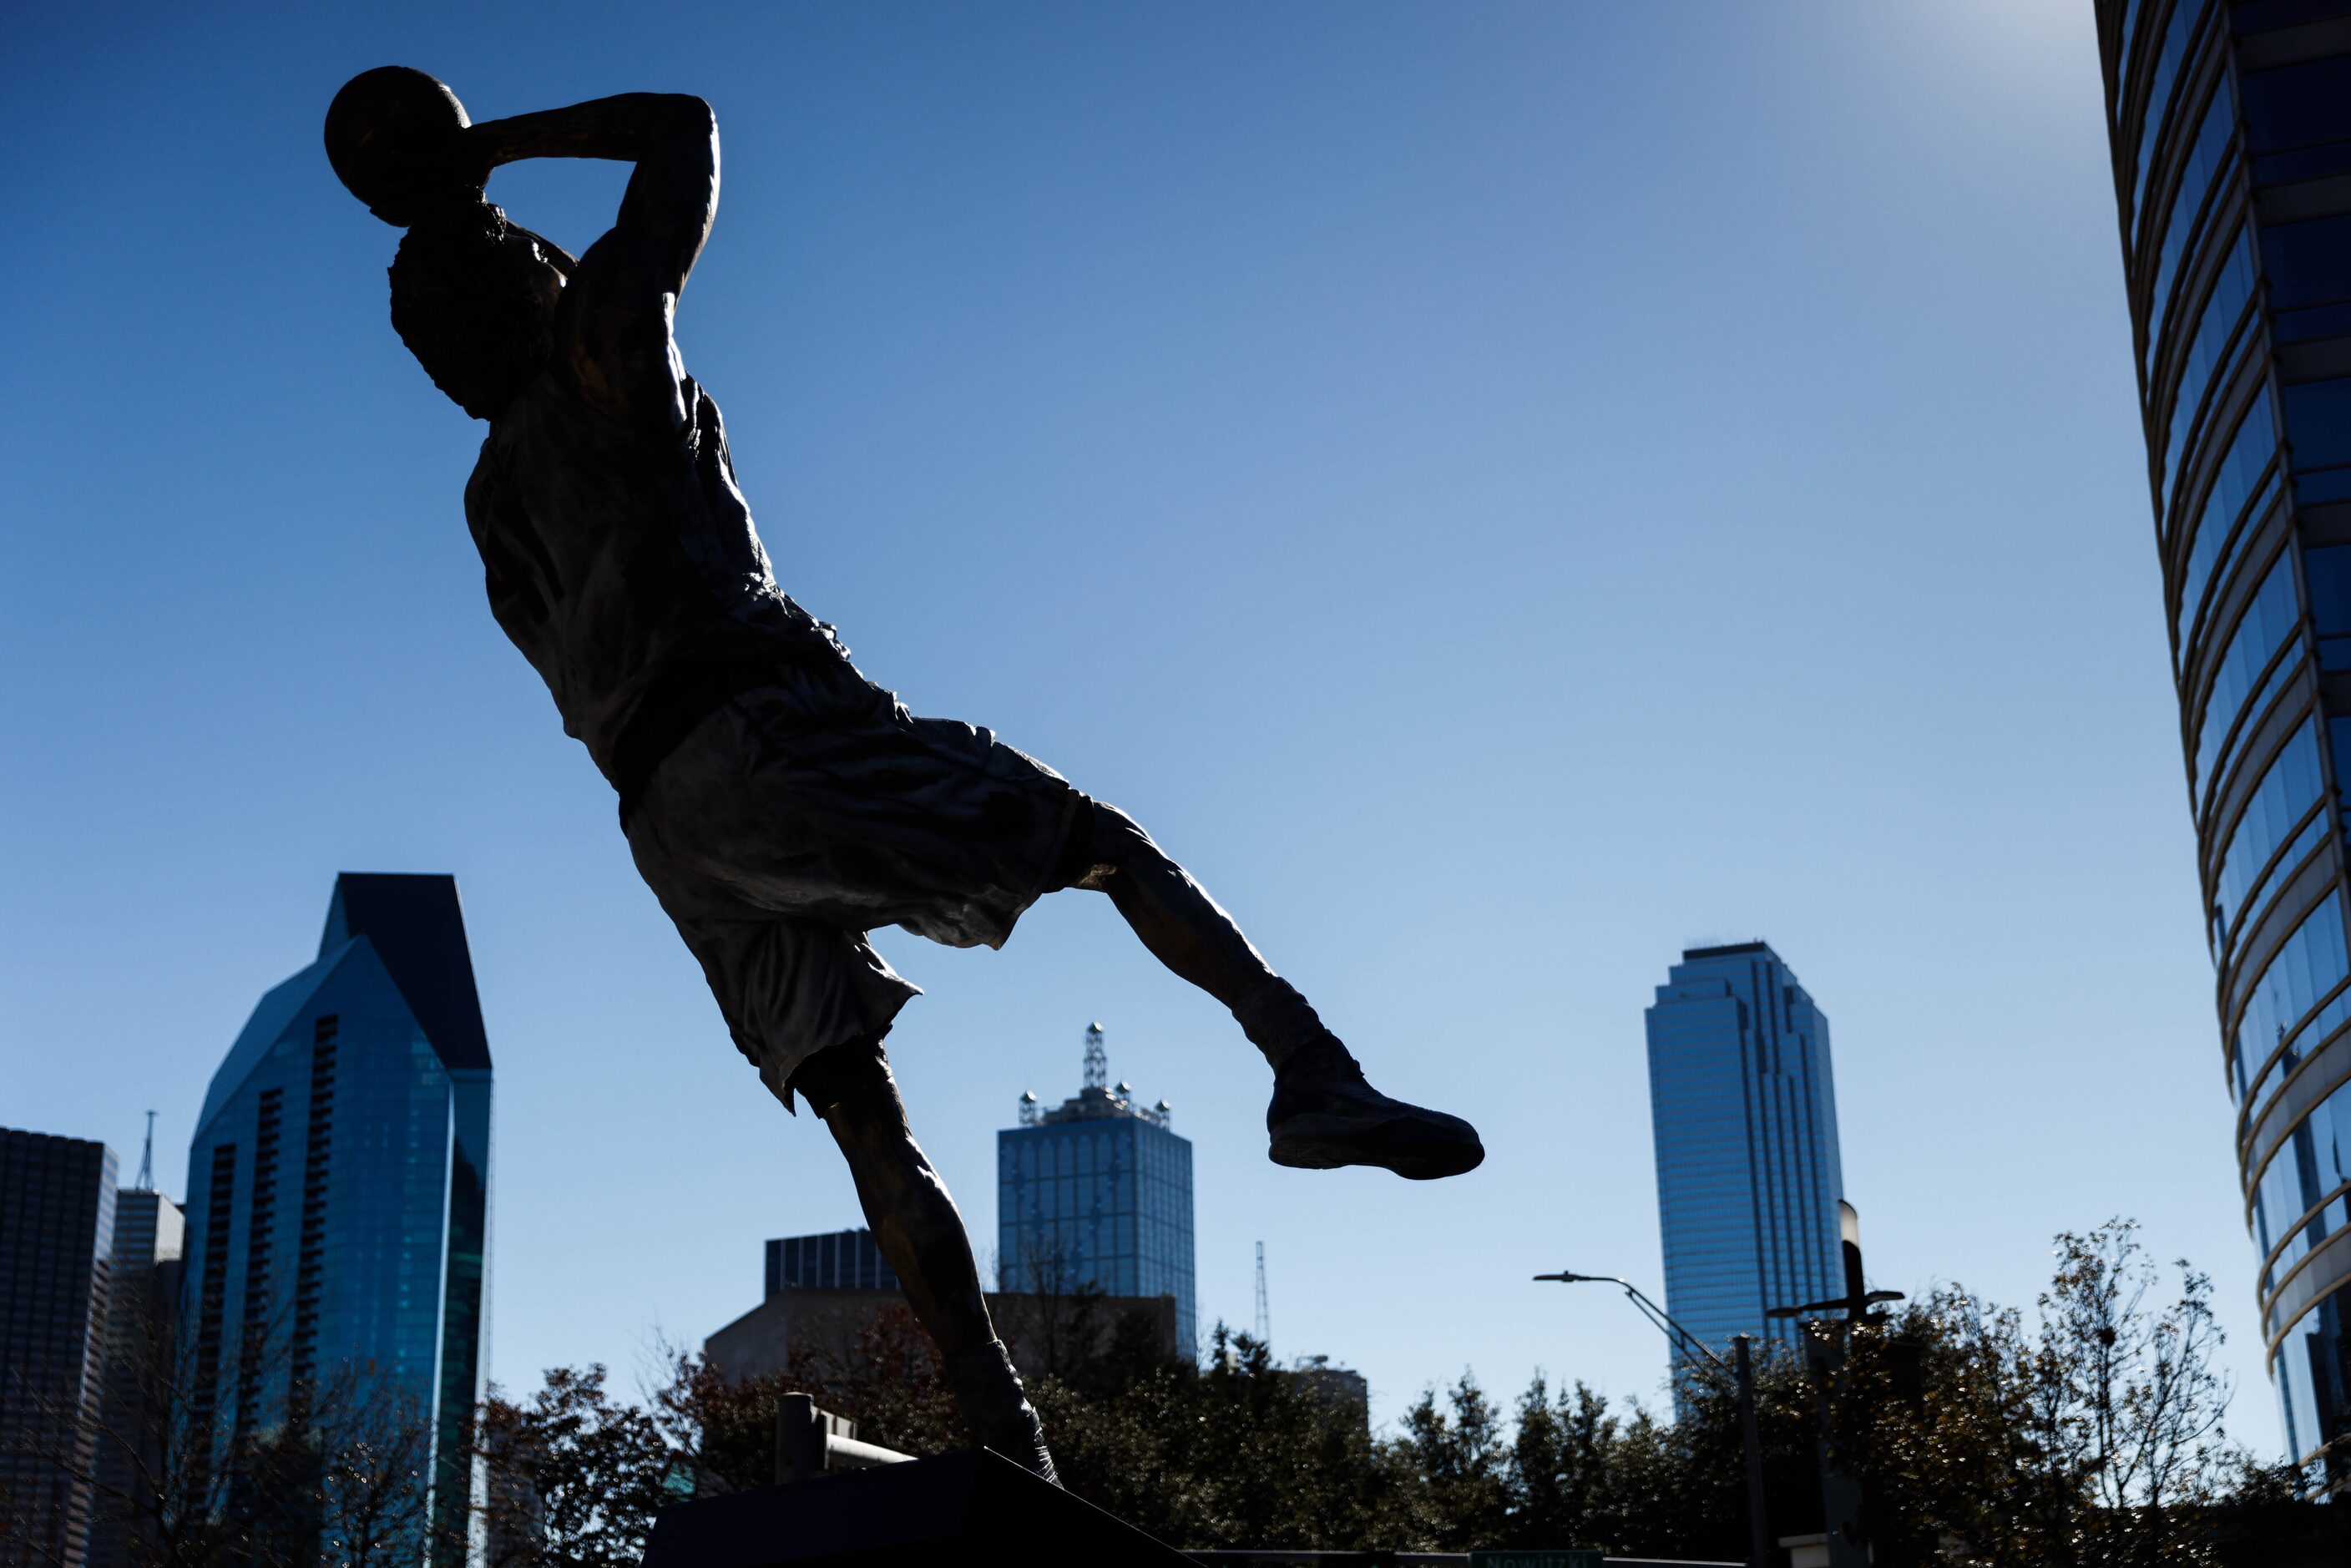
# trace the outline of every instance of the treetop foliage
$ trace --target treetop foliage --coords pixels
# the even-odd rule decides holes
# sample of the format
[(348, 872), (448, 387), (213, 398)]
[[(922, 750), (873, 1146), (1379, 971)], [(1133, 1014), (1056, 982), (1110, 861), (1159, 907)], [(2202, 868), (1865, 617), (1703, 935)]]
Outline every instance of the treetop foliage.
[[(2294, 1500), (2298, 1478), (2230, 1444), (2220, 1424), (2231, 1391), (2217, 1366), (2210, 1279), (2181, 1263), (2168, 1285), (2126, 1220), (2056, 1239), (2056, 1272), (2031, 1317), (1949, 1286), (1853, 1326), (1812, 1325), (1816, 1354), (1763, 1355), (1755, 1376), (1771, 1535), (1823, 1530), (1822, 1466), (1831, 1463), (1861, 1479), (1865, 1532), (1878, 1562), (2049, 1568), (2221, 1563), (2231, 1531)], [(1249, 1335), (1217, 1327), (1205, 1366), (1166, 1356), (1146, 1320), (1063, 1335), (1031, 1390), (1070, 1490), (1177, 1546), (1384, 1550), (1598, 1547), (1619, 1555), (1743, 1559), (1749, 1529), (1741, 1430), (1730, 1379), (1708, 1367), (1685, 1376), (1676, 1419), (1539, 1375), (1513, 1403), (1498, 1404), (1470, 1375), (1421, 1395), (1390, 1434), (1372, 1433), (1360, 1407), (1333, 1404)], [(921, 1456), (944, 1452), (965, 1441), (934, 1352), (907, 1311), (892, 1307), (867, 1320), (855, 1354), (834, 1362), (802, 1354), (777, 1377), (732, 1383), (698, 1358), (677, 1353), (643, 1409), (614, 1400), (599, 1368), (557, 1371), (527, 1406), (493, 1397), (484, 1415), (497, 1496), (539, 1499), (537, 1530), (502, 1529), (495, 1568), (615, 1568), (632, 1561), (659, 1502), (769, 1484), (777, 1398), (795, 1390), (860, 1423), (860, 1437)]]

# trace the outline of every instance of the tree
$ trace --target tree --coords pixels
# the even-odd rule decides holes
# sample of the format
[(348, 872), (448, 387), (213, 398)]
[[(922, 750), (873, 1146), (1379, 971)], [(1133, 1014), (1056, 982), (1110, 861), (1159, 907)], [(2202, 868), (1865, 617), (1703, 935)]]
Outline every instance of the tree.
[(327, 1402), (330, 1419), (308, 1425), (305, 1469), (315, 1476), (319, 1526), (317, 1557), (293, 1553), (296, 1563), (315, 1562), (319, 1568), (413, 1568), (433, 1531), (434, 1432), (430, 1420), (413, 1390), (361, 1366), (340, 1373)]
[(1510, 1546), (1533, 1548), (1589, 1545), (1600, 1539), (1599, 1530), (1605, 1525), (1610, 1454), (1617, 1439), (1618, 1419), (1607, 1414), (1606, 1401), (1579, 1382), (1548, 1403), (1546, 1379), (1539, 1371), (1519, 1403), (1510, 1458), (1515, 1484), (1504, 1542)]
[(1431, 1525), (1405, 1449), (1374, 1440), (1353, 1410), (1331, 1406), (1272, 1361), (1265, 1344), (1217, 1324), (1205, 1371), (1186, 1357), (1166, 1358), (1146, 1322), (1129, 1320), (1115, 1325), (1107, 1346), (1074, 1381), (1043, 1378), (1033, 1391), (1066, 1485), (1076, 1493), (1165, 1541), (1188, 1546), (1357, 1549), (1429, 1541)]
[(935, 1347), (906, 1306), (893, 1303), (869, 1313), (859, 1327), (856, 1351), (844, 1359), (802, 1351), (793, 1353), (782, 1386), (811, 1395), (821, 1408), (857, 1421), (861, 1439), (922, 1458), (965, 1447), (967, 1437)]
[(1406, 1444), (1429, 1506), (1438, 1521), (1438, 1543), (1447, 1550), (1463, 1550), (1503, 1539), (1514, 1499), (1511, 1449), (1501, 1443), (1499, 1416), (1472, 1375), (1466, 1372), (1447, 1394), (1450, 1414), (1439, 1410), (1434, 1391), (1426, 1391), (1405, 1416)]
[(544, 1386), (526, 1403), (513, 1404), (493, 1388), (476, 1420), (476, 1448), (486, 1469), (485, 1531), (491, 1568), (633, 1568), (642, 1559), (654, 1516), (662, 1506), (692, 1490), (672, 1485), (677, 1463), (657, 1420), (644, 1409), (617, 1402), (606, 1392), (606, 1368), (595, 1364), (585, 1369), (554, 1368), (547, 1374)]
[[(1100, 1354), (1103, 1332), (1104, 1293), (1098, 1284), (1081, 1281), (1065, 1242), (1059, 1235), (1032, 1228), (1026, 1231), (1016, 1292), (1022, 1309), (1010, 1314), (998, 1310), (998, 1329), (1019, 1363), (1032, 1375), (1056, 1377), (1067, 1383), (1078, 1379)], [(1001, 1320), (1008, 1316), (1019, 1318), (1017, 1325)]]
[[(2125, 1221), (2057, 1238), (2057, 1271), (2031, 1319), (1949, 1286), (1857, 1323), (1807, 1328), (1844, 1337), (1842, 1370), (1824, 1385), (1787, 1351), (1762, 1356), (1754, 1373), (1767, 1500), (1775, 1535), (1822, 1529), (1820, 1443), (1865, 1487), (1865, 1527), (1878, 1563), (1943, 1563), (1961, 1568), (2118, 1568), (2218, 1563), (2228, 1530), (2293, 1496), (2291, 1470), (2258, 1465), (2227, 1440), (2209, 1280), (2183, 1263), (2168, 1291)], [(1167, 1353), (1149, 1316), (1131, 1313), (1061, 1336), (1031, 1391), (1069, 1490), (1166, 1542), (1188, 1548), (1381, 1550), (1598, 1547), (1617, 1555), (1737, 1561), (1747, 1550), (1747, 1500), (1738, 1404), (1729, 1375), (1708, 1365), (1685, 1369), (1670, 1422), (1634, 1403), (1620, 1411), (1580, 1383), (1554, 1392), (1541, 1375), (1507, 1412), (1468, 1375), (1414, 1403), (1393, 1437), (1375, 1437), (1354, 1409), (1331, 1406), (1251, 1337), (1217, 1326), (1206, 1366)], [(489, 1468), (494, 1568), (616, 1568), (634, 1561), (662, 1502), (767, 1484), (773, 1473), (776, 1400), (794, 1389), (860, 1424), (862, 1437), (921, 1456), (965, 1442), (931, 1343), (903, 1307), (869, 1316), (851, 1357), (797, 1356), (785, 1375), (733, 1383), (698, 1358), (673, 1351), (644, 1410), (611, 1399), (601, 1367), (558, 1372), (528, 1406), (493, 1400), (481, 1421)]]
[(1954, 1563), (2080, 1564), (2109, 1568), (2212, 1561), (2225, 1505), (2291, 1497), (2292, 1469), (2261, 1464), (2226, 1438), (2222, 1421), (2231, 1391), (2215, 1359), (2223, 1339), (2211, 1313), (2210, 1279), (2181, 1260), (2174, 1298), (2156, 1307), (2162, 1277), (2137, 1241), (2136, 1223), (2116, 1218), (2085, 1234), (2060, 1234), (2052, 1286), (2037, 1299), (2037, 1325), (1951, 1288), (1855, 1335), (1854, 1394), (1839, 1418), (1840, 1440), (1852, 1444), (1873, 1495), (1872, 1537), (1896, 1552), (1936, 1546)]
[[(1855, 1326), (1808, 1330), (1845, 1335), (1844, 1369), (1825, 1390), (1787, 1353), (1764, 1357), (1756, 1373), (1770, 1523), (1776, 1535), (1822, 1528), (1815, 1436), (1824, 1398), (1832, 1448), (1865, 1486), (1865, 1528), (1878, 1561), (2121, 1568), (2213, 1562), (2232, 1523), (2294, 1496), (2291, 1468), (2261, 1465), (2227, 1439), (2221, 1422), (2231, 1391), (2218, 1369), (2209, 1279), (2183, 1262), (2168, 1291), (2126, 1221), (2056, 1238), (2056, 1271), (2032, 1320), (1950, 1286)], [(1737, 1559), (1745, 1555), (1746, 1509), (1737, 1406), (1727, 1377), (1703, 1367), (1685, 1376), (1677, 1420), (1664, 1423), (1636, 1405), (1621, 1419), (1586, 1390), (1548, 1405), (1541, 1378), (1522, 1399), (1509, 1450), (1497, 1452), (1481, 1398), (1467, 1380), (1449, 1393), (1450, 1418), (1426, 1395), (1405, 1423), (1444, 1542), (1600, 1546), (1623, 1554)], [(1497, 1490), (1506, 1500), (1499, 1525), (1493, 1519)]]
[[(109, 1347), (104, 1398), (75, 1405), (36, 1405), (43, 1462), (60, 1478), (85, 1487), (91, 1500), (91, 1540), (105, 1554), (133, 1568), (373, 1568), (417, 1562), (431, 1545), (432, 1428), (413, 1392), (363, 1362), (298, 1377), (287, 1337), (274, 1323), (256, 1327), (242, 1368), (260, 1393), (253, 1421), (204, 1419), (195, 1348), (177, 1342), (169, 1295), (161, 1292), (134, 1307)], [(0, 1498), (0, 1538), (34, 1539), (16, 1527)]]

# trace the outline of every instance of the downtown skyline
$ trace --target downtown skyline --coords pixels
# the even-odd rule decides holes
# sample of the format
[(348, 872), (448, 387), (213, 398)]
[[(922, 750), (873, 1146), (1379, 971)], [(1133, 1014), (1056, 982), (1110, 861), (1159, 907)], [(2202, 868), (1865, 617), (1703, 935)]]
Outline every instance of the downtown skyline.
[[(0, 587), (8, 720), (40, 761), (1, 782), (18, 873), (0, 906), (0, 1120), (128, 1146), (151, 1104), (174, 1148), (256, 987), (297, 967), (321, 879), (346, 866), (457, 873), (501, 1071), (491, 1375), (513, 1386), (558, 1361), (626, 1361), (654, 1331), (697, 1338), (738, 1311), (747, 1248), (858, 1221), (828, 1141), (751, 1080), (612, 831), (611, 804), (487, 619), (457, 497), (481, 433), (422, 386), (382, 317), (392, 233), (353, 211), (318, 152), (317, 116), (351, 69), (400, 59), (444, 74), (482, 116), (643, 85), (703, 92), (726, 127), (727, 189), (679, 335), (712, 388), (782, 580), (918, 712), (968, 716), (1152, 822), (1395, 1092), (1463, 1104), (1494, 1153), (1451, 1193), (1278, 1171), (1263, 1161), (1264, 1068), (1224, 1019), (1124, 951), (1106, 909), (1040, 906), (1000, 956), (880, 945), (925, 989), (890, 1042), (914, 1111), (976, 1235), (994, 1234), (992, 1136), (1010, 1086), (1065, 1080), (1067, 1018), (1100, 1017), (1196, 1148), (1201, 1321), (1249, 1321), (1253, 1239), (1268, 1240), (1280, 1341), (1364, 1369), (1379, 1418), (1467, 1366), (1505, 1389), (1535, 1366), (1657, 1401), (1665, 1357), (1646, 1326), (1522, 1281), (1562, 1266), (1660, 1282), (1640, 1026), (1659, 953), (1770, 932), (1836, 1008), (1845, 1180), (1868, 1197), (1872, 1274), (1902, 1290), (1943, 1278), (2021, 1303), (2045, 1280), (2048, 1235), (2123, 1212), (2220, 1278), (2245, 1437), (2270, 1444), (2227, 1138), (2157, 574), (2149, 559), (2095, 39), (2086, 10), (2014, 3), (1879, 14), (1541, 10), (1220, 17), (1038, 10), (1006, 25), (723, 10), (693, 34), (590, 11), (552, 48), (517, 17), (269, 16), (205, 29), (154, 10), (117, 37), (61, 16), (13, 23), (19, 128), (87, 125), (56, 157), (0, 176), (54, 251), (10, 260), (24, 340), (55, 379), (1, 393), (19, 569)], [(492, 193), (568, 244), (611, 205), (609, 170), (520, 173)]]

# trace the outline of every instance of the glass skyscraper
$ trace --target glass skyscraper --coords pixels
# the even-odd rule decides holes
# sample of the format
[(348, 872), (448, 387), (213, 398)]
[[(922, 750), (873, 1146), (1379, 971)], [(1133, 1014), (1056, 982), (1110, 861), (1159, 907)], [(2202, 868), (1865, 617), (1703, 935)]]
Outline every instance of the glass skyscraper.
[(1839, 1204), (1843, 1192), (1827, 1019), (1768, 944), (1759, 942), (1685, 950), (1646, 1017), (1667, 1313), (1718, 1352), (1739, 1333), (1795, 1345), (1797, 1324), (1766, 1317), (1768, 1310), (1830, 1299), (1844, 1291)]
[(2346, 948), (2342, 810), (2351, 759), (2351, 5), (2340, 0), (2099, 0), (2096, 10), (2153, 517), (2165, 597), (2227, 1089), (2238, 1109), (2236, 1151), (2254, 1249), (2261, 1326), (2292, 1456), (2351, 1479), (2351, 1388), (2341, 1289), (2351, 1277), (2351, 948)]
[(296, 1392), (356, 1375), (381, 1379), (413, 1400), (435, 1432), (434, 1515), (443, 1541), (464, 1518), (469, 1480), (462, 1433), (480, 1389), (492, 1068), (454, 879), (446, 876), (344, 874), (338, 879), (317, 960), (263, 997), (212, 1082), (191, 1148), (181, 1341), (193, 1369), (187, 1417), (227, 1440), (281, 1423)]
[(117, 1198), (117, 1158), (103, 1144), (0, 1128), (0, 1565), (79, 1564), (89, 1543), (93, 1500), (88, 1481), (100, 1407)]
[(1169, 1296), (1176, 1303), (1177, 1343), (1187, 1355), (1196, 1350), (1192, 1149), (1188, 1141), (1170, 1131), (1165, 1101), (1147, 1109), (1133, 1102), (1127, 1083), (1110, 1086), (1099, 1024), (1088, 1027), (1081, 1092), (1055, 1109), (1041, 1112), (1034, 1094), (1023, 1095), (1020, 1125), (998, 1132), (998, 1279), (1004, 1292), (1042, 1292), (1090, 1285), (1112, 1296)]

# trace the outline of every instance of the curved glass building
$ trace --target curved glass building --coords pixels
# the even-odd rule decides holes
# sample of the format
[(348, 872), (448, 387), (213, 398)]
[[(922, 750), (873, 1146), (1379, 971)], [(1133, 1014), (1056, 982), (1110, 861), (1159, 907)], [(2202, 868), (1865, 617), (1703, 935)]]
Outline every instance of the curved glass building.
[(2325, 1462), (2331, 1481), (2351, 1480), (2351, 1366), (2344, 1321), (2351, 1260), (2351, 948), (2346, 946), (2344, 788), (2351, 782), (2351, 0), (2095, 0), (2114, 169), (2147, 454), (2147, 480), (2163, 578), (2227, 1088), (2237, 1107), (2237, 1145), (2267, 1357), (2293, 1458)]
[[(455, 883), (448, 875), (344, 874), (338, 878), (316, 961), (265, 994), (212, 1081), (192, 1144), (179, 1335), (189, 1364), (185, 1419), (214, 1438), (197, 1456), (199, 1468), (217, 1466), (232, 1444), (298, 1420), (312, 1391), (357, 1376), (370, 1399), (406, 1399), (432, 1430), (434, 1563), (457, 1568), (472, 1482), (466, 1435), (481, 1386), (493, 1071)], [(210, 1469), (193, 1482), (199, 1495), (214, 1496)], [(413, 1568), (427, 1561), (421, 1545), (403, 1555)]]

